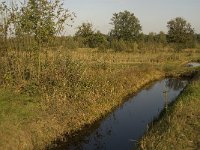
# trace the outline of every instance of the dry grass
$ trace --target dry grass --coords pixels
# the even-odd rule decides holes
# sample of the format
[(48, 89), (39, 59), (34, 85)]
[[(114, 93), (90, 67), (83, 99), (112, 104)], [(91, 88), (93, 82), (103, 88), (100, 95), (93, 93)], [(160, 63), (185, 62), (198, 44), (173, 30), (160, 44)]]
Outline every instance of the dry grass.
[[(4, 99), (0, 98), (0, 102), (6, 102), (5, 107), (16, 106), (14, 108), (18, 109), (20, 116), (16, 112), (8, 109), (1, 112), (0, 133), (1, 142), (0, 143), (0, 148), (5, 149), (41, 149), (56, 138), (61, 136), (65, 133), (71, 134), (76, 131), (81, 129), (87, 124), (91, 124), (109, 112), (114, 108), (121, 104), (126, 96), (137, 91), (143, 86), (153, 80), (156, 80), (163, 77), (167, 74), (171, 74), (180, 73), (187, 70), (184, 64), (192, 60), (200, 60), (199, 51), (194, 52), (186, 51), (180, 53), (176, 53), (168, 51), (164, 51), (155, 53), (151, 52), (141, 53), (116, 53), (111, 51), (105, 52), (100, 52), (94, 49), (80, 49), (72, 51), (61, 49), (56, 51), (50, 50), (43, 51), (39, 56), (40, 61), (35, 53), (19, 52), (11, 52), (6, 56), (1, 59), (0, 75), (0, 80), (3, 84), (4, 89), (0, 97), (9, 91), (13, 92), (15, 97), (18, 97), (20, 103), (16, 104), (16, 100), (12, 100), (13, 94), (8, 94)], [(35, 100), (35, 97), (40, 97), (39, 100)], [(30, 98), (27, 102), (25, 97)], [(40, 62), (40, 67), (38, 67), (38, 62)], [(23, 112), (27, 107), (27, 111)], [(26, 117), (22, 117), (24, 114)], [(23, 102), (26, 107), (24, 107)]]

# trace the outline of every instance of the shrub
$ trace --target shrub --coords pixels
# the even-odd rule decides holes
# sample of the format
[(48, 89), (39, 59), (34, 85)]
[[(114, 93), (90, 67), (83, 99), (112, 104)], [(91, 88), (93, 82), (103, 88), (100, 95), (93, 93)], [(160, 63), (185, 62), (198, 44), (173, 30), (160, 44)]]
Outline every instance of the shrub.
[(112, 40), (111, 48), (116, 51), (127, 51), (128, 49), (127, 45), (126, 44), (123, 40), (114, 40), (113, 42)]

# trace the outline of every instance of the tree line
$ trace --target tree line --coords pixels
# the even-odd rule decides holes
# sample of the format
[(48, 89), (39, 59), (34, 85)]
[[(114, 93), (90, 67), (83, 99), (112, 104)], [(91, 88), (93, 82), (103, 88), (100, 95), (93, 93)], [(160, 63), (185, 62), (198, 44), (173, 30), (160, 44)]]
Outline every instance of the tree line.
[[(92, 24), (88, 23), (84, 23), (80, 26), (79, 26), (75, 36), (80, 37), (81, 37), (86, 40), (84, 43), (90, 47), (97, 47), (103, 43), (105, 42), (105, 38), (107, 38), (107, 41), (113, 43), (118, 42), (118, 43), (122, 43), (124, 42), (127, 46), (127, 43), (139, 43), (152, 44), (159, 43), (163, 45), (170, 44), (176, 45), (179, 48), (194, 48), (197, 42), (199, 42), (199, 37), (200, 35), (196, 34), (194, 30), (189, 22), (183, 18), (179, 17), (177, 17), (167, 22), (167, 26), (168, 30), (167, 34), (162, 31), (161, 30), (159, 34), (151, 32), (147, 34), (142, 33), (142, 27), (139, 20), (134, 14), (126, 10), (118, 13), (114, 13), (112, 18), (111, 19), (111, 24), (113, 28), (108, 35), (104, 35), (99, 32), (99, 30), (96, 34), (93, 30), (93, 28)], [(93, 43), (91, 45), (91, 42), (95, 42)]]
[(70, 26), (75, 18), (75, 14), (64, 8), (64, 4), (59, 0), (54, 0), (50, 1), (46, 0), (28, 0), (27, 2), (16, 4), (7, 5), (5, 1), (0, 4), (0, 47), (1, 51), (7, 51), (11, 45), (15, 49), (39, 50), (43, 47), (48, 46), (63, 45), (70, 48), (85, 47), (107, 49), (111, 48), (117, 50), (139, 49), (148, 45), (158, 45), (165, 46), (168, 44), (175, 45), (178, 49), (195, 47), (198, 42), (200, 42), (200, 35), (196, 34), (190, 23), (183, 18), (177, 17), (167, 22), (168, 32), (153, 33), (146, 34), (142, 33), (142, 26), (138, 18), (132, 13), (126, 10), (118, 13), (114, 13), (111, 19), (112, 30), (107, 35), (95, 30), (92, 24), (87, 22), (82, 23), (77, 29), (76, 34), (72, 37), (63, 35), (66, 24)]

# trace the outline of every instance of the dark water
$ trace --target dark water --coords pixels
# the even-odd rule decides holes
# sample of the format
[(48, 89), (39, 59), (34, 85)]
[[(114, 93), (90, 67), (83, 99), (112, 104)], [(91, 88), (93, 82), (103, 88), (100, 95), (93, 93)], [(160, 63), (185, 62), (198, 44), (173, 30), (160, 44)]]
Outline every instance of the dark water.
[(178, 79), (164, 79), (166, 80), (159, 81), (148, 87), (143, 90), (136, 95), (131, 98), (102, 121), (96, 129), (91, 131), (91, 134), (82, 138), (82, 141), (67, 146), (61, 145), (54, 149), (65, 149), (74, 150), (78, 149), (89, 150), (126, 150), (135, 149), (138, 141), (147, 130), (148, 124), (152, 122), (155, 118), (159, 116), (160, 112), (165, 108), (166, 108), (167, 104), (175, 100), (176, 98), (187, 84), (187, 81), (182, 80)]

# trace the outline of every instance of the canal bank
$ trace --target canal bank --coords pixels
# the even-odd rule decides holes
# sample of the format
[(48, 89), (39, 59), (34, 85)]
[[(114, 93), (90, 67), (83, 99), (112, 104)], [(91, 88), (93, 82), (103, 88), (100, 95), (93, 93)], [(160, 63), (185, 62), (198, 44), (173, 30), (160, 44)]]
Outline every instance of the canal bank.
[[(93, 78), (86, 80), (89, 86), (81, 92), (82, 95), (80, 99), (72, 99), (69, 101), (65, 99), (62, 94), (57, 93), (51, 97), (46, 97), (52, 99), (43, 99), (46, 100), (54, 100), (56, 105), (39, 105), (48, 108), (53, 108), (49, 110), (45, 109), (42, 111), (36, 107), (39, 101), (33, 101), (28, 96), (27, 100), (21, 95), (17, 93), (15, 94), (8, 94), (3, 91), (0, 97), (2, 103), (1, 128), (1, 132), (0, 149), (43, 149), (48, 144), (55, 139), (61, 137), (66, 133), (67, 137), (72, 136), (87, 128), (106, 115), (126, 101), (127, 101), (128, 97), (142, 88), (150, 82), (163, 78), (166, 72), (175, 72), (179, 75), (178, 70), (186, 70), (180, 66), (182, 66), (183, 59), (174, 62), (166, 63), (160, 66), (160, 64), (141, 64), (136, 67), (134, 66), (122, 66), (121, 69), (115, 66), (115, 70), (111, 72), (109, 68), (105, 71), (96, 74), (97, 67), (94, 71)], [(46, 107), (48, 106), (55, 106), (53, 107)]]
[(179, 97), (175, 104), (166, 111), (160, 119), (155, 122), (151, 128), (142, 139), (140, 143), (140, 148), (145, 150), (150, 149), (158, 150), (175, 149), (179, 150), (186, 149), (200, 149), (200, 93), (200, 73), (198, 72), (193, 81), (188, 85), (184, 91)]
[(58, 145), (53, 149), (59, 150), (63, 150), (67, 149), (72, 150), (80, 149), (87, 150), (113, 149), (117, 150), (126, 149), (134, 149), (138, 147), (139, 140), (148, 129), (148, 125), (156, 118), (158, 118), (160, 114), (170, 103), (175, 101), (177, 97), (185, 87), (187, 85), (188, 81), (184, 79), (167, 78), (152, 83), (148, 85), (122, 105), (104, 119), (99, 122), (97, 127), (96, 125), (91, 129), (87, 129), (89, 130), (87, 135), (82, 135), (82, 138), (78, 134), (76, 138), (79, 136), (79, 140), (75, 140), (71, 143), (57, 143)]
[[(96, 120), (94, 124), (86, 126), (80, 131), (73, 133), (75, 134), (68, 135), (64, 135), (66, 136), (62, 139), (61, 140), (59, 139), (54, 142), (53, 143), (52, 145), (48, 146), (48, 149), (66, 149), (67, 146), (70, 149), (78, 149), (76, 148), (78, 147), (75, 148), (73, 146), (73, 144), (80, 146), (80, 147), (77, 148), (81, 149), (84, 144), (80, 144), (82, 143), (86, 143), (87, 146), (86, 146), (88, 150), (88, 143), (90, 143), (87, 138), (92, 136), (89, 136), (96, 131), (101, 125), (101, 122), (106, 119), (104, 118), (99, 121), (97, 121)], [(145, 130), (149, 128), (146, 125), (142, 134), (138, 136), (137, 138), (130, 138), (129, 137), (128, 142), (133, 144), (131, 144), (131, 147), (135, 147), (135, 145), (137, 145), (139, 137), (141, 137), (141, 135), (143, 135), (144, 132), (146, 132)], [(195, 72), (190, 70), (189, 72), (187, 71), (181, 72), (174, 74), (169, 75), (169, 74), (166, 76), (175, 76), (179, 75), (180, 76), (184, 76), (186, 75), (187, 77), (193, 75), (194, 73)], [(101, 137), (101, 133), (100, 135), (98, 131), (96, 140), (97, 139)], [(156, 118), (158, 116), (155, 116), (151, 118), (149, 122), (150, 122)], [(110, 133), (110, 131), (106, 133)], [(156, 111), (159, 112), (159, 110)], [(76, 143), (78, 142), (79, 144)], [(56, 147), (54, 147), (55, 146), (56, 144)], [(160, 111), (162, 111), (161, 109)], [(70, 147), (71, 145), (72, 147)], [(104, 144), (105, 146), (105, 143)], [(53, 147), (52, 146), (53, 144)]]

